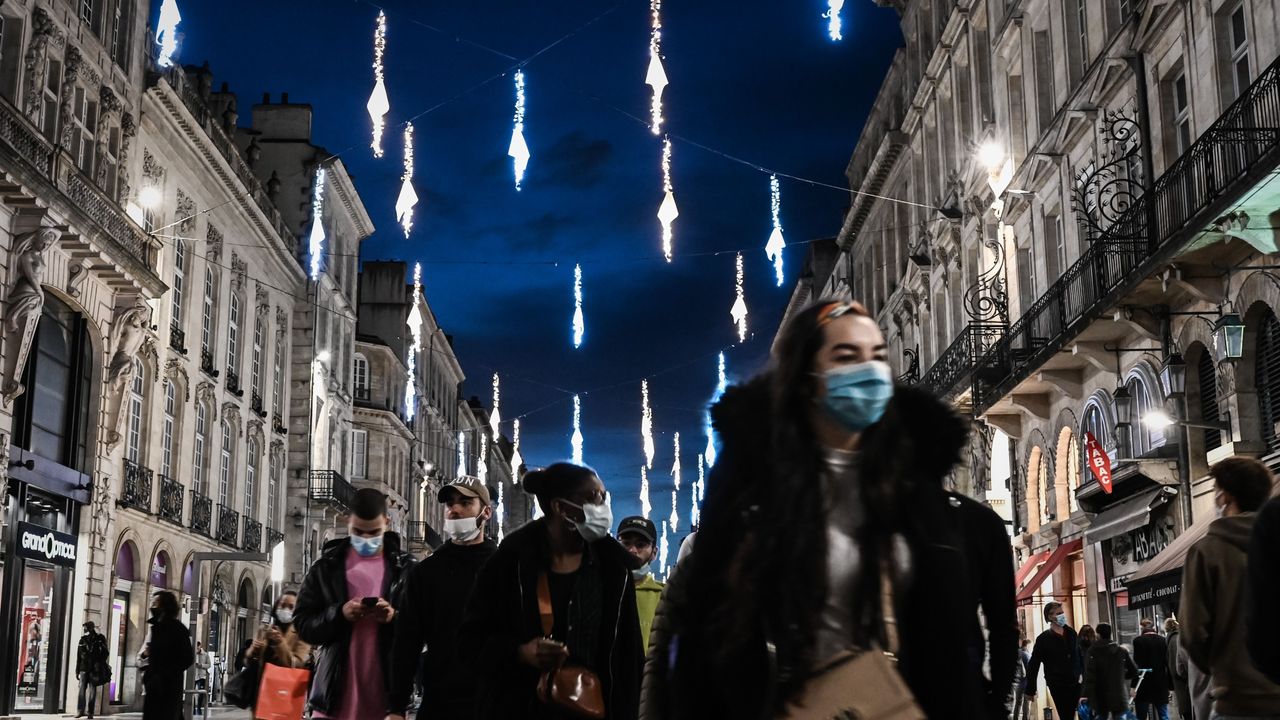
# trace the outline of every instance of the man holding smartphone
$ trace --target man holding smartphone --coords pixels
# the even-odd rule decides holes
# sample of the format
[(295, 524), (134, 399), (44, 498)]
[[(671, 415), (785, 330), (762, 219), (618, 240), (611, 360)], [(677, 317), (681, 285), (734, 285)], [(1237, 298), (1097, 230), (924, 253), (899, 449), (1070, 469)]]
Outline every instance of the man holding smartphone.
[(316, 662), (309, 700), (314, 717), (335, 720), (382, 720), (388, 713), (390, 654), (393, 640), (392, 623), (396, 614), (402, 581), (413, 559), (401, 549), (399, 535), (388, 531), (386, 496), (370, 487), (356, 491), (348, 519), (348, 537), (326, 542), (320, 557), (308, 571), (297, 600), (293, 621), (300, 638), (315, 648)]

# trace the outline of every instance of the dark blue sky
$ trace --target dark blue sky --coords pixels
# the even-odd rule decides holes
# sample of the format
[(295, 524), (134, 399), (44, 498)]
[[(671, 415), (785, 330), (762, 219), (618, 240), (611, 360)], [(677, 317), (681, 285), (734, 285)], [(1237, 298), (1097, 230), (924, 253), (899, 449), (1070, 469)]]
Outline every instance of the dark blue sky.
[[(182, 2), (181, 63), (209, 62), (216, 80), (240, 95), (242, 119), (266, 91), (315, 106), (313, 141), (342, 156), (378, 229), (363, 245), (362, 258), (422, 261), (425, 293), (468, 374), (467, 393), (488, 397), (491, 372), (502, 373), (504, 419), (522, 414), (522, 452), (532, 466), (569, 456), (573, 392), (582, 393), (586, 461), (598, 469), (614, 497), (615, 517), (638, 511), (641, 378), (650, 378), (658, 454), (650, 477), (655, 520), (669, 513), (673, 432), (682, 433), (685, 472), (680, 506), (681, 534), (688, 530), (689, 490), (703, 446), (703, 410), (716, 385), (716, 352), (726, 349), (731, 380), (760, 370), (805, 252), (804, 241), (837, 233), (848, 193), (782, 179), (782, 221), (787, 239), (787, 284), (778, 289), (763, 248), (771, 230), (768, 175), (675, 138), (672, 177), (681, 214), (675, 225), (675, 262), (663, 262), (656, 211), (662, 198), (659, 139), (618, 109), (647, 118), (649, 5), (645, 0), (496, 0), (488, 3), (383, 1), (388, 18), (386, 74), (391, 103), (383, 160), (373, 159), (365, 104), (372, 87), (372, 36), (378, 7), (361, 0), (189, 0)], [(839, 186), (868, 109), (900, 38), (895, 13), (863, 0), (846, 3), (844, 42), (827, 39), (822, 0), (672, 0), (663, 8), (667, 130), (674, 134), (771, 169)], [(508, 150), (514, 97), (511, 75), (460, 94), (515, 64), (475, 43), (523, 60), (611, 8), (603, 18), (526, 64), (526, 134), (532, 155), (523, 191), (515, 193)], [(412, 237), (406, 241), (393, 216), (401, 169), (401, 122), (435, 106), (415, 121), (417, 209)], [(744, 249), (752, 337), (741, 347), (728, 313), (734, 299), (734, 254)], [(577, 351), (571, 345), (573, 263), (583, 267), (587, 342)]]

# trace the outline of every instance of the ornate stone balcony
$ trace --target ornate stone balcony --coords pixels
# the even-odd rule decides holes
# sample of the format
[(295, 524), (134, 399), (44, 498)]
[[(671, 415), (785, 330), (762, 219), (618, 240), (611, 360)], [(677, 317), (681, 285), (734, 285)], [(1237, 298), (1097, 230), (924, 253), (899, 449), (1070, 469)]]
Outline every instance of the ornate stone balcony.
[(152, 514), (154, 479), (154, 475), (151, 469), (127, 459), (124, 462), (124, 479), (120, 501), (121, 505), (141, 511), (148, 514)]
[(184, 488), (180, 482), (161, 474), (160, 479), (160, 505), (159, 514), (160, 518), (175, 524), (181, 526), (183, 521)]

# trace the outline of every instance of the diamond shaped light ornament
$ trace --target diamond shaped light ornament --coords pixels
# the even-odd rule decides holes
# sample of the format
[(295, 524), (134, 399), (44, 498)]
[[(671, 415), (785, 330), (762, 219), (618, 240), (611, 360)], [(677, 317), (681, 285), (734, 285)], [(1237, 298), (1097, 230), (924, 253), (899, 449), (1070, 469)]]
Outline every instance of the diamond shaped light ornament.
[(516, 181), (516, 188), (519, 190), (531, 156), (530, 151), (520, 127), (516, 127), (513, 131), (511, 142), (509, 148), (509, 155), (513, 160), (513, 168)]

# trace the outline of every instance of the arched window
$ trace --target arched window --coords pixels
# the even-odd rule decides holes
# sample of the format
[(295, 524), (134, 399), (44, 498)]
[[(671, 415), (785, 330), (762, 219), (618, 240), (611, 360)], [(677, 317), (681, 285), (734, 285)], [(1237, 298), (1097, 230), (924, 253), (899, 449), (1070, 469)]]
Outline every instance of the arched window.
[(1146, 381), (1142, 376), (1136, 374), (1131, 376), (1126, 386), (1130, 393), (1133, 411), (1132, 412), (1133, 422), (1131, 426), (1132, 452), (1133, 456), (1142, 456), (1163, 442), (1163, 429), (1151, 427), (1142, 420), (1150, 412), (1158, 408), (1158, 404)]
[(213, 270), (211, 265), (207, 265), (205, 270), (203, 290), (202, 322), (201, 329), (202, 367), (207, 365), (206, 371), (213, 371), (213, 343), (215, 304), (215, 284)]
[(273, 364), (273, 385), (272, 404), (273, 412), (281, 417), (281, 422), (283, 421), (282, 396), (283, 377), (282, 365), (284, 358), (284, 340), (288, 328), (277, 328), (274, 351)]
[(1280, 438), (1276, 432), (1276, 425), (1280, 420), (1280, 322), (1272, 312), (1266, 312), (1259, 328), (1255, 375), (1255, 385), (1258, 396), (1262, 437), (1272, 451), (1280, 450)]
[(160, 471), (163, 476), (172, 478), (173, 474), (172, 470), (175, 451), (175, 430), (176, 396), (175, 386), (173, 380), (166, 380), (164, 387), (164, 412), (162, 432), (162, 462)]
[[(1082, 426), (1086, 433), (1091, 433), (1100, 445), (1111, 455), (1112, 442), (1110, 429), (1101, 408), (1098, 404), (1094, 403), (1089, 405), (1085, 413)], [(1080, 447), (1084, 448), (1084, 442), (1080, 442)]]
[(205, 495), (206, 450), (207, 446), (207, 410), (204, 402), (198, 401), (196, 405), (195, 421), (194, 454), (192, 474), (194, 492), (199, 495)]
[(243, 515), (248, 518), (254, 517), (256, 501), (256, 485), (258, 462), (258, 444), (256, 439), (250, 439), (247, 445), (248, 454), (246, 472), (246, 481), (244, 489)]
[(129, 399), (126, 458), (131, 462), (139, 465), (142, 449), (142, 420), (145, 397), (145, 389), (144, 368), (140, 360), (135, 358), (133, 362), (133, 380), (131, 385)]
[(273, 528), (277, 526), (277, 495), (279, 491), (279, 484), (281, 459), (270, 457), (269, 462), (267, 501), (267, 510), (266, 523)]
[(263, 346), (263, 335), (264, 331), (262, 318), (258, 316), (255, 320), (252, 351), (251, 385), (254, 398), (261, 404), (262, 384), (262, 375), (261, 371)]
[(112, 59), (127, 75), (130, 69), (130, 51), (129, 32), (132, 27), (133, 7), (132, 0), (118, 0), (114, 4), (107, 41)]
[[(1220, 417), (1217, 394), (1216, 371), (1213, 360), (1208, 351), (1202, 348), (1198, 355), (1197, 372), (1198, 380), (1200, 419), (1208, 423), (1217, 422)], [(1221, 447), (1221, 434), (1218, 430), (1210, 429), (1204, 429), (1204, 448), (1206, 453)]]
[(367, 400), (369, 397), (369, 372), (368, 363), (366, 357), (360, 353), (356, 353), (354, 357), (354, 392), (356, 397)]
[(230, 423), (224, 420), (221, 427), (222, 439), (220, 462), (218, 497), (219, 504), (227, 506), (229, 502), (232, 470), (233, 434)]
[(240, 312), (241, 308), (239, 296), (233, 292), (230, 297), (229, 308), (227, 343), (227, 356), (226, 360), (228, 371), (228, 384), (233, 383), (238, 386), (238, 356), (240, 332)]
[(173, 282), (171, 300), (171, 321), (176, 328), (181, 328), (183, 317), (182, 311), (183, 307), (185, 278), (186, 244), (182, 238), (177, 238), (174, 245), (174, 261)]

